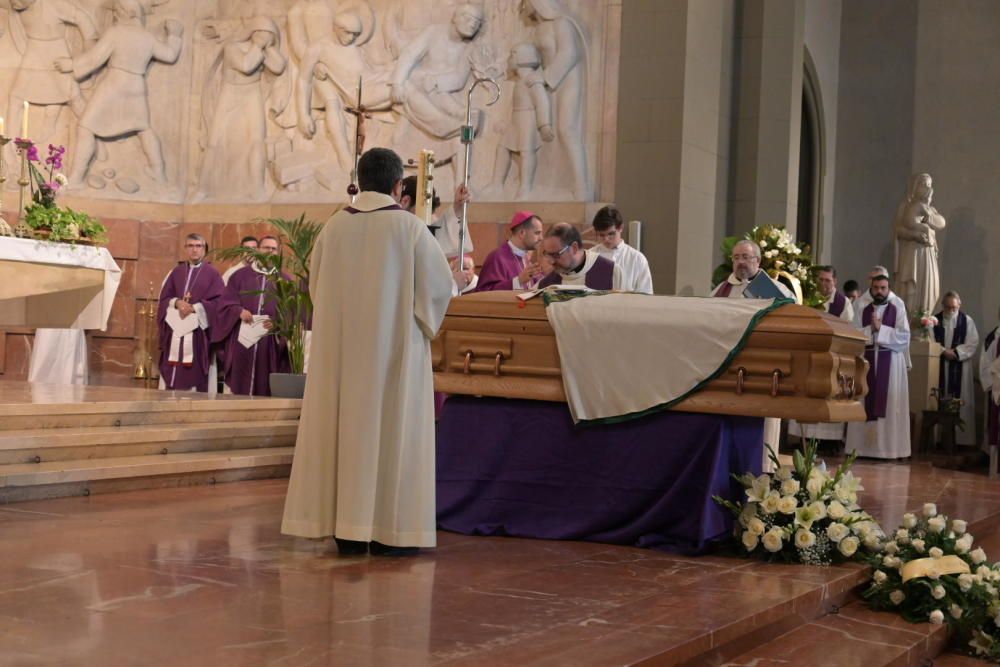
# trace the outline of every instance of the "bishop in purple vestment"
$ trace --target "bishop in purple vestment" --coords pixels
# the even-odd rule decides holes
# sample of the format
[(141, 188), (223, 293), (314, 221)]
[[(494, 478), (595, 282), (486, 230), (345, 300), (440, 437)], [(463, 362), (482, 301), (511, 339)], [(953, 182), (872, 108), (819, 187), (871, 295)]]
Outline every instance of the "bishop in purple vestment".
[[(205, 240), (200, 234), (189, 234), (185, 240), (185, 251), (189, 260), (178, 264), (165, 280), (160, 293), (157, 318), (161, 351), (159, 365), (162, 388), (174, 390), (192, 390), (215, 393), (209, 379), (214, 373), (211, 350), (212, 344), (220, 342), (227, 332), (219, 324), (219, 312), (226, 299), (225, 286), (218, 271), (204, 259), (208, 248)], [(183, 320), (196, 317), (197, 325), (192, 331), (181, 333), (173, 329), (167, 320), (176, 316)], [(171, 316), (170, 310), (178, 311)]]
[(543, 228), (541, 218), (528, 211), (520, 211), (514, 215), (509, 226), (511, 236), (507, 242), (491, 252), (484, 261), (480, 274), (476, 291), (516, 290), (530, 288), (540, 275), (539, 265), (530, 259), (530, 253), (541, 241)]

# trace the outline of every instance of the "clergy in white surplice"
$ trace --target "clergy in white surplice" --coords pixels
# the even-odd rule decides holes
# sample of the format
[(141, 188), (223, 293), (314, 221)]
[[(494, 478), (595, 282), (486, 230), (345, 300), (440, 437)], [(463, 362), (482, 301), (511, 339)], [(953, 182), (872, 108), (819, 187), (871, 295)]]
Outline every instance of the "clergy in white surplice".
[[(854, 313), (851, 302), (844, 293), (837, 290), (837, 273), (835, 267), (831, 266), (819, 267), (817, 274), (818, 289), (825, 299), (822, 307), (824, 311), (848, 323), (853, 323)], [(843, 441), (846, 425), (842, 422), (831, 423), (801, 424), (794, 420), (789, 420), (789, 434), (806, 439), (812, 439), (834, 441)]]
[(621, 291), (653, 294), (651, 275), (648, 262), (642, 253), (624, 241), (622, 235), (624, 220), (619, 210), (612, 204), (600, 209), (594, 217), (592, 225), (600, 242), (591, 249), (598, 254), (614, 262), (622, 274)]
[(1000, 375), (1000, 361), (998, 357), (1000, 333), (1000, 326), (993, 329), (984, 339), (979, 361), (979, 374), (982, 387), (985, 393), (986, 407), (985, 411), (984, 450), (989, 452), (990, 446), (1000, 445), (1000, 404), (994, 396), (994, 375)]
[(909, 457), (911, 452), (908, 385), (908, 349), (910, 341), (910, 329), (904, 302), (891, 291), (887, 269), (877, 266), (870, 276), (870, 289), (854, 303), (855, 313), (854, 323), (868, 339), (864, 355), (869, 364), (867, 380), (868, 393), (865, 399), (866, 422), (850, 422), (847, 427), (846, 452), (856, 451), (859, 456), (875, 458), (892, 459)]
[(310, 290), (314, 302), (312, 350), (281, 532), (307, 538), (335, 537), (342, 554), (386, 554), (436, 545), (434, 400), (430, 342), (439, 329), (452, 294), (452, 273), (442, 250), (421, 220), (398, 206), (403, 175), (402, 160), (390, 149), (373, 148), (360, 157), (358, 175), (361, 193), (351, 205), (333, 215), (319, 234), (311, 257)]
[(974, 394), (974, 371), (973, 358), (978, 349), (979, 338), (975, 322), (961, 308), (962, 302), (957, 292), (948, 291), (942, 299), (942, 311), (937, 314), (938, 323), (934, 328), (934, 339), (945, 348), (941, 356), (939, 375), (939, 396), (958, 398), (962, 401), (959, 413), (962, 424), (962, 428), (956, 428), (955, 443), (965, 445), (975, 445), (977, 441)]

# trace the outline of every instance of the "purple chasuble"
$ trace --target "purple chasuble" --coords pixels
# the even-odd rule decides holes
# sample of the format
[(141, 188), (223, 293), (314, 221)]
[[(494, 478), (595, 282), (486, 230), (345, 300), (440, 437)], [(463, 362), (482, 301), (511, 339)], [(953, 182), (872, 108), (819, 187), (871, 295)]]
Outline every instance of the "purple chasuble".
[(268, 315), (273, 321), (277, 315), (277, 303), (266, 294), (253, 294), (262, 290), (271, 291), (274, 282), (267, 276), (247, 266), (232, 275), (227, 287), (229, 300), (236, 303), (236, 307), (227, 307), (222, 317), (223, 325), (232, 329), (225, 343), (225, 383), (234, 394), (257, 396), (270, 396), (269, 376), (271, 372), (290, 373), (290, 364), (286, 339), (272, 335), (266, 335), (250, 348), (244, 347), (239, 341), (240, 322), (239, 315), (244, 308), (255, 315)]
[(844, 310), (847, 300), (845, 295), (837, 290), (829, 306), (828, 313), (836, 317), (840, 317)]
[(479, 280), (475, 292), (506, 290), (513, 290), (513, 280), (523, 271), (525, 266), (522, 258), (515, 255), (509, 243), (505, 243), (489, 253), (484, 262), (479, 275)]
[[(208, 391), (208, 374), (211, 363), (211, 347), (213, 343), (219, 343), (229, 331), (219, 327), (219, 310), (225, 301), (225, 286), (219, 273), (210, 263), (204, 262), (193, 268), (183, 261), (170, 273), (160, 293), (157, 317), (160, 340), (160, 352), (159, 370), (167, 389)], [(193, 361), (189, 364), (168, 361), (173, 331), (165, 322), (171, 299), (184, 299), (186, 294), (190, 294), (191, 305), (201, 304), (205, 311), (209, 325), (207, 329), (197, 328), (186, 341), (193, 343)], [(183, 360), (186, 352), (182, 343), (178, 359)], [(197, 317), (197, 313), (193, 313), (188, 317)]]
[[(602, 256), (598, 256), (596, 260), (584, 277), (585, 286), (594, 290), (612, 290), (614, 286), (614, 262)], [(541, 280), (538, 286), (540, 288), (562, 284), (563, 278), (561, 274), (556, 271), (552, 271)]]
[[(867, 421), (873, 421), (886, 416), (892, 354), (891, 350), (880, 348), (876, 356), (874, 344), (867, 344), (865, 350), (865, 358), (869, 364), (867, 379), (869, 391), (865, 399), (865, 408), (867, 416)], [(893, 304), (889, 303), (884, 311), (881, 326), (895, 327), (897, 312)], [(862, 327), (870, 326), (875, 308), (875, 304), (871, 303), (864, 310), (862, 314)]]
[[(948, 360), (941, 356), (939, 363), (939, 391), (943, 396), (956, 397), (961, 397), (962, 374), (962, 362)], [(952, 336), (951, 347), (955, 348), (965, 343), (967, 332), (967, 317), (964, 312), (959, 311), (955, 328)], [(942, 310), (935, 316), (939, 323), (933, 327), (935, 340), (944, 347), (945, 343), (944, 314)]]

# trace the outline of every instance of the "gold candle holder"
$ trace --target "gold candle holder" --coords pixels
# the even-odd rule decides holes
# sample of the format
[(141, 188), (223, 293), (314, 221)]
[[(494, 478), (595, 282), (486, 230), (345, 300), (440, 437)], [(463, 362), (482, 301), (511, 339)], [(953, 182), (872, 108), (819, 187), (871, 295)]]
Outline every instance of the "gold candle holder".
[(158, 302), (155, 298), (154, 289), (154, 283), (150, 281), (148, 297), (139, 308), (138, 314), (141, 319), (141, 328), (139, 332), (139, 358), (133, 377), (138, 380), (143, 380), (143, 387), (150, 388), (159, 378), (158, 368), (153, 359), (153, 353), (154, 335), (156, 331), (155, 324), (158, 308)]
[(24, 221), (24, 215), (26, 200), (30, 200), (29, 188), (30, 182), (28, 159), (27, 150), (30, 145), (30, 141), (23, 138), (14, 142), (21, 162), (21, 169), (20, 176), (17, 182), (19, 186), (19, 196), (18, 223), (14, 230), (14, 235), (19, 237), (28, 238), (33, 238), (33, 232)]

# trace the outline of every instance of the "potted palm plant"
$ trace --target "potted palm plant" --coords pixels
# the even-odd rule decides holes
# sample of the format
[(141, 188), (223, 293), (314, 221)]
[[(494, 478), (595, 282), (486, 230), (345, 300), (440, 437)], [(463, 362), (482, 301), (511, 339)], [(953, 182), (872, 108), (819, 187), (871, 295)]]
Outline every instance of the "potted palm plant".
[(282, 242), (280, 253), (272, 255), (260, 252), (254, 248), (238, 247), (220, 249), (213, 254), (221, 260), (239, 260), (249, 265), (254, 264), (272, 273), (274, 277), (266, 289), (251, 294), (263, 294), (265, 299), (275, 304), (277, 312), (270, 335), (282, 336), (287, 341), (291, 373), (272, 373), (270, 377), (271, 394), (275, 396), (301, 398), (304, 390), (305, 372), (306, 332), (311, 323), (313, 307), (308, 289), (310, 256), (317, 236), (323, 224), (306, 220), (303, 214), (293, 220), (274, 218), (263, 220), (273, 226)]

